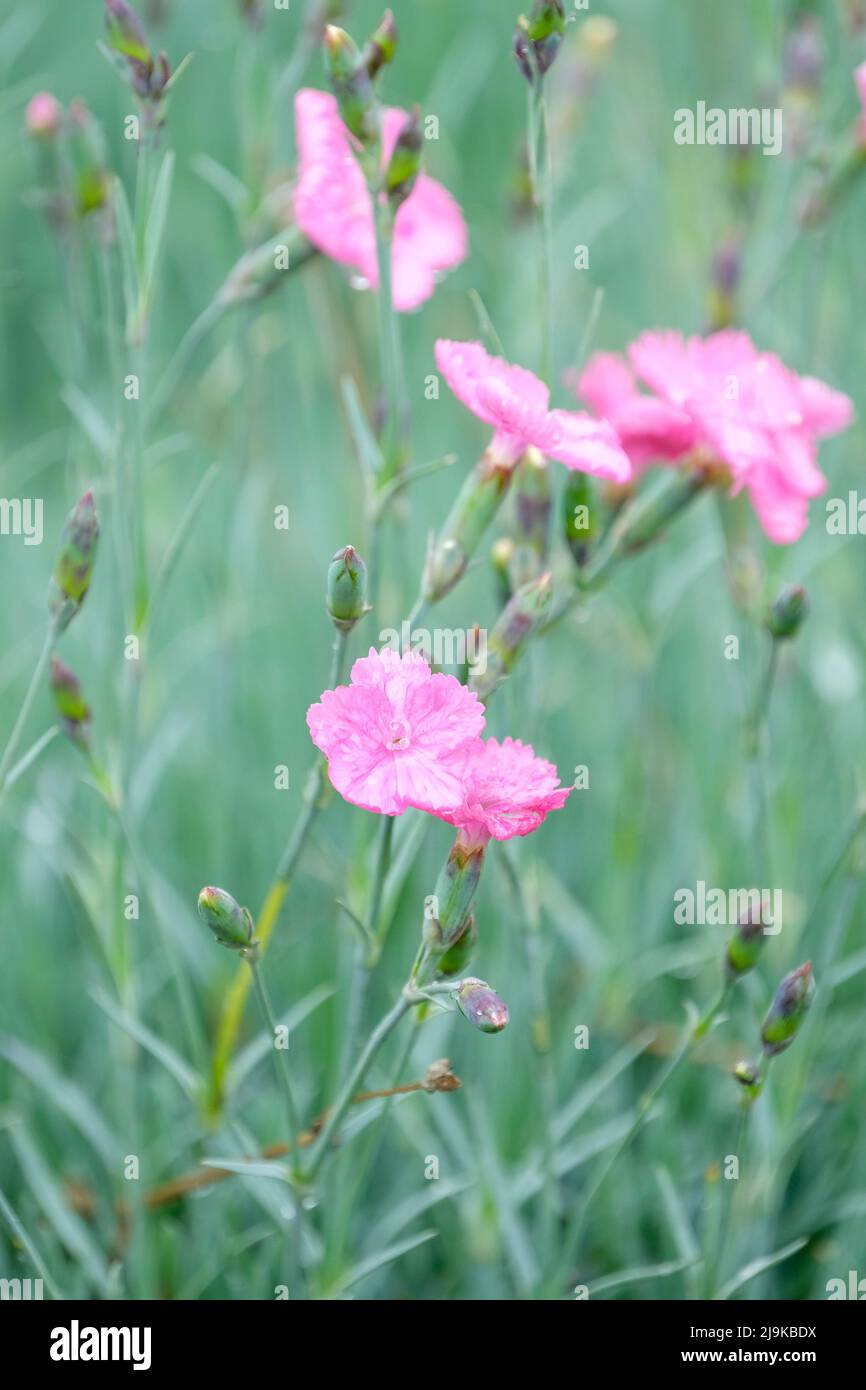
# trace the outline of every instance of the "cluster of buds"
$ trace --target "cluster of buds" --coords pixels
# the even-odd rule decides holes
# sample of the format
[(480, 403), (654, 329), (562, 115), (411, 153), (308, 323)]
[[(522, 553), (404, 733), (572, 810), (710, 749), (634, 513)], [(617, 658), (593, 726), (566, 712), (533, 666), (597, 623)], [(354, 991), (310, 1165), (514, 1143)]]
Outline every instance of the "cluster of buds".
[(217, 887), (207, 886), (200, 891), (198, 898), (198, 910), (202, 919), (212, 932), (218, 943), (228, 949), (241, 952), (245, 957), (256, 953), (257, 945), (254, 939), (254, 925), (249, 910), (241, 907), (229, 893)]
[(808, 599), (805, 589), (801, 586), (787, 586), (780, 593), (767, 614), (766, 625), (772, 637), (776, 640), (787, 640), (793, 638), (797, 633), (808, 615)]
[(551, 576), (549, 572), (527, 583), (516, 591), (506, 606), (489, 635), (486, 669), (473, 668), (468, 683), (469, 689), (485, 701), (506, 678), (529, 641), (546, 620), (552, 599), (553, 589)]
[(61, 537), (61, 546), (50, 585), (49, 606), (58, 633), (64, 631), (83, 604), (91, 582), (100, 530), (92, 492), (88, 489), (67, 518)]
[(352, 546), (348, 545), (336, 552), (332, 559), (327, 576), (326, 604), (327, 610), (335, 626), (340, 632), (348, 633), (370, 609), (367, 599), (367, 568), (362, 558)]
[(749, 1106), (761, 1094), (766, 1078), (767, 1069), (771, 1060), (789, 1047), (800, 1030), (814, 997), (815, 985), (811, 963), (806, 962), (785, 976), (778, 986), (761, 1029), (762, 1055), (758, 1063), (740, 1061), (734, 1069), (734, 1075), (742, 1089), (744, 1103)]
[(105, 0), (105, 16), (108, 47), (118, 58), (131, 88), (139, 100), (151, 124), (161, 124), (163, 101), (171, 79), (171, 68), (164, 50), (154, 54), (141, 22), (125, 0)]
[(565, 14), (562, 0), (535, 0), (529, 18), (522, 14), (518, 19), (513, 40), (514, 55), (519, 69), (528, 82), (534, 84), (542, 79), (555, 60), (565, 32)]
[(80, 684), (73, 672), (54, 655), (51, 662), (50, 686), (61, 730), (70, 741), (85, 752), (89, 750), (90, 742), (91, 711), (83, 696)]

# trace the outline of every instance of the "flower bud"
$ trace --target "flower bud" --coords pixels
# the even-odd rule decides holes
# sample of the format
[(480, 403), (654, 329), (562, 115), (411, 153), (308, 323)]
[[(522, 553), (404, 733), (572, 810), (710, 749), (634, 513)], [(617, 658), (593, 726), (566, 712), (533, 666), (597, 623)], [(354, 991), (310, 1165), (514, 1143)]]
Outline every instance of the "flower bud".
[(371, 81), (375, 79), (384, 66), (392, 61), (396, 50), (398, 32), (391, 10), (386, 10), (379, 25), (364, 46), (361, 56), (361, 60)]
[(801, 586), (786, 586), (779, 595), (773, 604), (767, 617), (767, 626), (772, 636), (777, 639), (789, 639), (795, 636), (808, 614), (809, 605), (805, 589)]
[(75, 745), (85, 750), (89, 745), (91, 717), (91, 712), (83, 697), (80, 685), (73, 672), (55, 656), (51, 659), (50, 684), (61, 730)]
[(736, 930), (728, 943), (725, 964), (729, 979), (737, 979), (752, 969), (756, 964), (765, 941), (764, 920), (763, 921), (764, 903), (757, 906), (751, 906), (740, 916)]
[(233, 950), (245, 950), (253, 946), (253, 922), (248, 910), (241, 907), (231, 895), (220, 888), (208, 886), (202, 889), (198, 898), (199, 914), (221, 945)]
[(782, 1052), (790, 1045), (800, 1028), (814, 996), (815, 986), (810, 961), (801, 966), (784, 977), (778, 987), (762, 1028), (761, 1037), (765, 1054), (774, 1056)]
[(514, 470), (514, 463), (500, 458), (487, 449), (466, 479), (438, 536), (430, 548), (424, 572), (423, 587), (425, 601), (432, 603), (442, 598), (453, 588), (465, 572), (482, 536), (495, 515), (509, 487)]
[(486, 982), (474, 977), (467, 977), (457, 986), (455, 996), (459, 1009), (470, 1023), (481, 1031), (488, 1033), (502, 1032), (509, 1020), (508, 1007)]
[(352, 546), (347, 546), (335, 553), (328, 571), (326, 603), (328, 612), (337, 628), (343, 632), (349, 632), (368, 610), (366, 601), (367, 589), (367, 569), (365, 563)]
[(510, 571), (512, 588), (517, 588), (538, 576), (547, 553), (551, 500), (549, 465), (537, 449), (528, 447), (515, 472), (515, 509), (517, 528), (517, 544)]
[(51, 139), (58, 133), (62, 119), (62, 107), (56, 98), (49, 92), (39, 92), (31, 98), (26, 109), (25, 124), (28, 133), (36, 138)]
[(55, 620), (58, 632), (63, 631), (81, 607), (89, 587), (93, 570), (99, 533), (99, 524), (92, 493), (89, 489), (67, 518), (61, 538), (61, 547), (49, 590), (49, 608)]
[(385, 172), (385, 189), (392, 208), (397, 208), (412, 194), (421, 166), (421, 155), (423, 144), (420, 126), (420, 109), (415, 106), (400, 131)]
[(146, 34), (140, 21), (125, 0), (105, 0), (105, 17), (108, 42), (108, 46), (123, 57), (145, 65), (151, 63), (152, 57)]
[(760, 1069), (757, 1065), (746, 1061), (741, 1061), (736, 1064), (733, 1074), (743, 1090), (744, 1098), (748, 1101), (753, 1101), (759, 1096), (763, 1088), (763, 1080)]
[(437, 879), (432, 900), (435, 905), (435, 913), (425, 918), (425, 942), (433, 955), (446, 952), (462, 938), (467, 929), (470, 909), (478, 884), (483, 866), (485, 848), (483, 844), (467, 844), (459, 831), (445, 863)]
[(333, 25), (327, 25), (324, 32), (324, 55), (329, 85), (337, 100), (340, 115), (346, 128), (365, 146), (374, 145), (379, 136), (372, 83), (357, 47), (346, 31)]
[(563, 523), (565, 540), (576, 564), (582, 567), (587, 561), (591, 544), (598, 530), (596, 515), (599, 509), (595, 505), (593, 490), (588, 475), (576, 471), (568, 473), (563, 493)]
[(514, 54), (520, 70), (530, 84), (542, 78), (554, 62), (565, 31), (565, 16), (562, 0), (535, 0), (529, 19), (522, 15), (518, 19), (513, 41)]
[(485, 672), (474, 667), (468, 681), (468, 688), (483, 700), (488, 698), (507, 676), (530, 638), (544, 622), (552, 599), (552, 580), (549, 572), (519, 588), (504, 609), (488, 638), (488, 652)]
[(496, 583), (497, 595), (500, 605), (504, 607), (511, 595), (510, 571), (516, 547), (513, 539), (509, 536), (500, 536), (491, 548), (490, 557)]
[(456, 938), (436, 962), (436, 970), (441, 976), (450, 977), (462, 974), (469, 965), (477, 942), (478, 933), (474, 913), (470, 913), (463, 921)]

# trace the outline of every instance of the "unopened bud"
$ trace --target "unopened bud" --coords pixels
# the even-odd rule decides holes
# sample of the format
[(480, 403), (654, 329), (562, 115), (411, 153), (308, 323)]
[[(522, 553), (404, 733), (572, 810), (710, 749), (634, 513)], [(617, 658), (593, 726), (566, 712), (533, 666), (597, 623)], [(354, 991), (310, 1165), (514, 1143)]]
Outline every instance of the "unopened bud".
[(464, 920), (456, 938), (436, 963), (436, 970), (441, 976), (450, 977), (460, 975), (468, 968), (477, 943), (478, 932), (474, 913), (470, 913)]
[(438, 536), (430, 548), (424, 572), (423, 587), (425, 601), (432, 603), (444, 597), (456, 584), (465, 572), (485, 531), (495, 515), (509, 487), (514, 471), (514, 462), (500, 458), (487, 449), (466, 479)]
[(488, 698), (507, 676), (527, 643), (545, 620), (551, 603), (553, 588), (549, 571), (518, 589), (505, 608), (489, 636), (486, 669), (482, 672), (476, 666), (469, 677), (468, 686), (482, 700)]
[(763, 1080), (760, 1069), (757, 1065), (746, 1061), (739, 1061), (734, 1068), (733, 1075), (742, 1088), (746, 1101), (752, 1101), (759, 1096), (763, 1088)]
[(814, 996), (815, 986), (810, 961), (801, 966), (784, 977), (778, 987), (762, 1028), (761, 1037), (765, 1053), (769, 1056), (774, 1056), (783, 1051), (790, 1045), (800, 1028)]
[(751, 970), (756, 964), (765, 941), (764, 904), (751, 906), (740, 916), (736, 930), (728, 943), (726, 957), (726, 968), (729, 978), (735, 979)]
[(510, 569), (511, 587), (515, 589), (538, 576), (547, 553), (551, 500), (549, 465), (536, 448), (528, 448), (515, 471), (515, 510), (517, 529), (517, 542)]
[(563, 526), (566, 542), (576, 564), (581, 567), (587, 562), (591, 544), (598, 530), (596, 517), (601, 509), (596, 505), (592, 485), (587, 475), (578, 471), (568, 473), (563, 491)]
[(423, 141), (420, 125), (420, 110), (416, 105), (408, 117), (397, 137), (385, 174), (385, 187), (389, 201), (394, 209), (399, 207), (413, 191), (422, 163), (421, 156)]
[(565, 16), (562, 0), (535, 0), (530, 17), (520, 15), (513, 41), (514, 54), (521, 72), (531, 83), (543, 77), (554, 61), (565, 32)]
[(382, 68), (393, 60), (397, 43), (397, 28), (391, 10), (386, 10), (379, 25), (365, 45), (361, 55), (361, 60), (370, 79), (375, 79)]
[(362, 558), (352, 546), (346, 546), (334, 555), (328, 572), (326, 602), (327, 610), (335, 625), (340, 631), (349, 632), (367, 611), (367, 568)]
[(455, 997), (460, 1010), (473, 1027), (487, 1033), (501, 1032), (506, 1026), (509, 1020), (509, 1012), (506, 1004), (487, 983), (474, 977), (467, 977), (456, 989)]
[(74, 673), (57, 658), (53, 656), (50, 673), (50, 684), (61, 730), (78, 747), (85, 749), (89, 746), (91, 712), (83, 697), (80, 685)]
[(90, 585), (100, 531), (92, 493), (89, 489), (67, 518), (61, 538), (61, 547), (49, 590), (49, 608), (56, 622), (58, 631), (63, 631), (81, 607)]
[(111, 48), (123, 57), (146, 65), (151, 62), (152, 56), (144, 28), (132, 9), (122, 0), (105, 0), (105, 15), (108, 43)]
[(501, 536), (495, 541), (490, 553), (490, 558), (496, 582), (498, 600), (501, 606), (506, 605), (511, 595), (510, 569), (516, 547), (513, 539), (508, 536)]
[(341, 118), (349, 131), (365, 146), (374, 144), (378, 136), (378, 125), (375, 113), (375, 100), (370, 78), (357, 47), (347, 32), (337, 26), (327, 25), (324, 32), (324, 55), (329, 84), (336, 98)]
[(801, 586), (787, 586), (779, 595), (773, 604), (767, 617), (767, 626), (772, 636), (777, 639), (789, 639), (795, 636), (808, 614), (808, 599), (805, 589)]
[(42, 139), (51, 139), (58, 133), (62, 118), (62, 107), (56, 98), (49, 92), (39, 92), (31, 98), (26, 109), (25, 122), (27, 132), (34, 137)]
[(198, 898), (199, 914), (221, 945), (233, 950), (246, 950), (253, 946), (253, 922), (248, 910), (241, 907), (231, 895), (220, 888), (208, 886), (202, 889)]

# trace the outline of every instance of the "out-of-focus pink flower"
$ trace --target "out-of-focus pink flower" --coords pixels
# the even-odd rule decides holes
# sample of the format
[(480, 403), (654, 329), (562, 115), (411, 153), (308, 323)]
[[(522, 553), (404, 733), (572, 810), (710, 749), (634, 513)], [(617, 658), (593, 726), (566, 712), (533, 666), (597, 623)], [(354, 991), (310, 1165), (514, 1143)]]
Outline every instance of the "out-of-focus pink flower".
[(858, 124), (858, 134), (861, 145), (866, 146), (866, 61), (857, 67), (854, 72), (854, 79), (861, 106), (861, 112)]
[(622, 359), (611, 353), (598, 353), (589, 360), (582, 373), (566, 372), (565, 381), (579, 398), (585, 401), (599, 417), (607, 420), (612, 425), (635, 468), (660, 459), (678, 459), (695, 443), (695, 428), (687, 412), (665, 401), (639, 391), (633, 373)]
[(571, 468), (621, 483), (630, 479), (632, 467), (611, 424), (583, 413), (549, 408), (549, 392), (545, 384), (530, 371), (488, 354), (479, 342), (436, 341), (436, 363), (455, 395), (471, 412), (494, 429), (492, 451), (507, 462), (515, 462), (528, 447), (533, 446), (543, 454)]
[(432, 674), (429, 665), (414, 650), (401, 655), (388, 648), (379, 653), (372, 647), (367, 657), (354, 662), (349, 685), (326, 691), (308, 711), (307, 721), (313, 741), (327, 757), (332, 784), (347, 801), (371, 811), (396, 816), (411, 806), (434, 813), (460, 805), (463, 794), (463, 775), (471, 743), (478, 738), (486, 720), (479, 699), (451, 675)]
[(788, 544), (798, 539), (807, 525), (809, 500), (823, 491), (827, 483), (816, 463), (816, 440), (844, 429), (854, 416), (851, 400), (815, 378), (797, 376), (773, 354), (759, 352), (745, 333), (726, 329), (703, 340), (670, 331), (644, 333), (628, 348), (633, 371), (656, 395), (650, 398), (636, 391), (630, 369), (616, 358), (593, 358), (578, 381), (578, 391), (616, 428), (636, 463), (645, 463), (652, 458), (674, 459), (696, 449), (729, 471), (734, 494), (745, 486), (766, 535), (777, 544)]
[[(299, 161), (299, 175), (294, 201), (296, 220), (302, 231), (325, 256), (356, 269), (369, 287), (376, 289), (379, 283), (373, 203), (366, 181), (353, 152), (353, 142), (340, 117), (336, 100), (330, 93), (304, 88), (294, 98)], [(432, 295), (438, 276), (460, 264), (468, 254), (468, 233), (462, 213), (452, 195), (439, 183), (421, 171), (412, 191), (396, 212), (392, 252), (392, 290), (395, 307), (402, 312), (415, 309)], [(383, 163), (387, 162), (408, 114), (396, 107), (384, 111), (382, 135)]]
[(504, 840), (529, 834), (541, 825), (549, 812), (563, 806), (571, 790), (560, 786), (557, 771), (554, 765), (536, 756), (532, 747), (508, 736), (500, 743), (494, 738), (475, 741), (464, 770), (462, 799), (457, 809), (437, 811), (437, 816), (459, 828), (459, 837), (465, 848), (481, 847), (491, 839)]
[(28, 103), (25, 115), (25, 123), (28, 133), (39, 138), (52, 138), (59, 129), (62, 117), (62, 107), (56, 98), (49, 92), (35, 93)]

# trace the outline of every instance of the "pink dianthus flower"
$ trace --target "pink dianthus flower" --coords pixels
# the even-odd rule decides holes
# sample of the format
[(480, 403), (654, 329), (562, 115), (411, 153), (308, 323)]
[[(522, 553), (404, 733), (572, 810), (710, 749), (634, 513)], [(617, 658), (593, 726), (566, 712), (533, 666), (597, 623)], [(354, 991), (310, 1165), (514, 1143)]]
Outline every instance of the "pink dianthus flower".
[(475, 741), (464, 769), (462, 797), (457, 808), (437, 811), (438, 817), (457, 827), (464, 848), (483, 846), (491, 839), (504, 840), (532, 833), (541, 825), (549, 812), (563, 806), (571, 790), (560, 786), (555, 765), (535, 755), (533, 747), (507, 736), (500, 744), (495, 738)]

